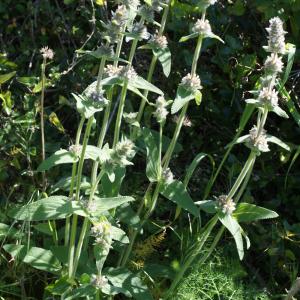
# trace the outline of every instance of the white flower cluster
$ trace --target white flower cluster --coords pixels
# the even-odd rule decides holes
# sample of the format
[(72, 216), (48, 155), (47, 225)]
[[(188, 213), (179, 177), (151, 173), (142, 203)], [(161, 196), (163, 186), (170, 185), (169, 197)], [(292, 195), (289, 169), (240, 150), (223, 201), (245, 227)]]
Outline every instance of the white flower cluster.
[(270, 151), (267, 141), (266, 130), (262, 129), (259, 135), (258, 128), (254, 125), (250, 131), (249, 132), (249, 139), (250, 147), (253, 147), (262, 152), (266, 152)]
[(149, 39), (149, 44), (152, 44), (155, 48), (159, 49), (163, 49), (167, 48), (168, 44), (167, 38), (165, 36), (156, 34), (155, 35), (154, 34), (150, 40)]
[(167, 116), (169, 112), (168, 111), (166, 108), (168, 105), (167, 101), (165, 100), (163, 96), (161, 96), (157, 98), (155, 106), (156, 106), (156, 109), (154, 113), (153, 114), (157, 120), (158, 123), (162, 123), (165, 122)]
[(168, 185), (172, 183), (174, 180), (174, 176), (171, 170), (169, 169), (171, 168), (166, 168), (162, 173), (162, 179), (164, 183)]
[(109, 162), (113, 165), (124, 166), (133, 164), (127, 159), (131, 159), (134, 156), (135, 152), (134, 147), (134, 143), (130, 140), (127, 138), (121, 138), (123, 139), (119, 142), (117, 144), (111, 155), (110, 161)]
[(84, 93), (84, 94), (88, 99), (92, 101), (94, 106), (98, 108), (102, 108), (106, 106), (109, 102), (104, 96), (104, 90), (101, 89), (97, 90), (97, 88), (93, 86), (93, 87), (87, 89)]
[(284, 54), (285, 52), (285, 37), (286, 31), (283, 30), (283, 24), (282, 20), (278, 17), (275, 17), (269, 20), (269, 27), (267, 28), (266, 29), (268, 33), (268, 46), (266, 47), (266, 51), (278, 54)]
[(228, 198), (228, 196), (226, 195), (221, 195), (218, 197), (216, 197), (217, 207), (221, 209), (221, 210), (224, 214), (228, 214), (230, 215), (235, 211), (236, 207), (236, 205), (232, 198)]
[(76, 145), (74, 144), (70, 146), (68, 150), (68, 151), (73, 153), (75, 156), (79, 157), (81, 155), (82, 147), (81, 145)]
[(278, 106), (278, 91), (277, 93), (275, 89), (270, 90), (268, 87), (265, 87), (261, 89), (258, 96), (258, 100), (261, 104), (266, 105), (271, 108), (274, 108)]
[(273, 53), (269, 56), (268, 56), (264, 64), (264, 69), (266, 73), (271, 75), (275, 75), (278, 73), (282, 72), (283, 67), (283, 63), (281, 57), (274, 53)]
[(93, 274), (91, 277), (91, 283), (96, 289), (100, 289), (101, 290), (105, 288), (109, 285), (108, 282), (108, 278), (107, 280), (106, 276), (102, 275), (97, 275)]
[(101, 221), (101, 222), (94, 224), (91, 229), (91, 235), (95, 237), (95, 243), (100, 245), (102, 246), (104, 251), (108, 251), (110, 247), (111, 243), (111, 238), (112, 228), (111, 224), (107, 221)]
[(42, 48), (41, 47), (40, 52), (44, 59), (47, 59), (52, 60), (54, 56), (54, 51), (47, 46), (46, 46)]
[(132, 124), (137, 121), (137, 118), (138, 112), (131, 112), (129, 113), (123, 113), (123, 117), (126, 123), (131, 124)]
[(190, 92), (194, 92), (198, 90), (202, 89), (200, 77), (197, 75), (191, 75), (189, 72), (189, 74), (182, 78), (181, 85), (185, 87), (186, 89), (192, 91)]
[(208, 35), (212, 33), (211, 26), (208, 20), (206, 20), (198, 19), (194, 25), (192, 29), (192, 30), (194, 33), (198, 33), (204, 35)]
[(104, 72), (105, 76), (110, 77), (115, 77), (113, 76), (124, 78), (122, 79), (132, 80), (136, 79), (137, 75), (137, 74), (133, 67), (128, 65), (129, 66), (115, 66), (110, 64), (105, 67)]

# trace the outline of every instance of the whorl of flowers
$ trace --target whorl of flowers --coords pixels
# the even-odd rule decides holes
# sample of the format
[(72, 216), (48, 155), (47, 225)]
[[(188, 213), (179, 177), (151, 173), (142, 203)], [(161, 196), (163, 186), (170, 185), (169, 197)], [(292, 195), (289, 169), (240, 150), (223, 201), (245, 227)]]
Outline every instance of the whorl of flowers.
[(155, 106), (156, 106), (156, 109), (154, 113), (153, 114), (157, 120), (158, 123), (162, 123), (165, 122), (167, 116), (169, 112), (168, 111), (166, 108), (168, 104), (166, 100), (165, 100), (163, 96), (161, 96), (157, 98)]
[(207, 20), (198, 19), (194, 25), (192, 29), (192, 30), (194, 33), (198, 33), (204, 35), (212, 34), (210, 33), (212, 32), (211, 27), (209, 21)]
[[(183, 124), (182, 125), (186, 127), (192, 127), (192, 125), (193, 125), (191, 120), (190, 120), (188, 116), (185, 116), (183, 122)], [(179, 119), (179, 116), (175, 115), (173, 118), (173, 121), (176, 123), (178, 123)]]
[(74, 145), (69, 146), (68, 151), (73, 153), (75, 156), (79, 157), (81, 155), (82, 147), (83, 146), (79, 145), (74, 144)]
[(134, 143), (130, 140), (127, 138), (121, 138), (123, 139), (119, 142), (117, 144), (111, 155), (111, 158), (110, 163), (114, 165), (123, 166), (129, 165), (133, 163), (127, 160), (130, 159), (134, 156), (135, 152), (134, 147)]
[(266, 152), (270, 151), (267, 141), (266, 130), (262, 129), (260, 133), (258, 132), (258, 128), (254, 125), (250, 131), (249, 132), (249, 138), (250, 146), (254, 147), (260, 151), (262, 152)]
[(107, 286), (108, 284), (108, 278), (107, 280), (106, 276), (102, 275), (97, 275), (93, 274), (91, 277), (91, 283), (96, 289), (100, 289), (101, 290)]
[(101, 56), (109, 57), (113, 57), (114, 56), (114, 52), (113, 47), (112, 47), (108, 45), (102, 45), (98, 48), (97, 49), (97, 53)]
[(230, 215), (235, 211), (236, 207), (236, 205), (232, 198), (228, 198), (228, 196), (226, 195), (221, 195), (218, 197), (216, 197), (216, 201), (217, 205), (221, 210), (224, 214), (226, 214)]
[(103, 245), (104, 250), (108, 250), (110, 247), (111, 242), (112, 226), (108, 221), (101, 221), (101, 222), (94, 224), (91, 229), (91, 235), (95, 237), (95, 244), (100, 244), (102, 247)]
[(137, 74), (133, 67), (129, 65), (121, 67), (119, 74), (119, 76), (127, 80), (132, 80), (136, 79), (137, 75)]
[(165, 1), (157, 0), (152, 0), (152, 1), (151, 5), (153, 10), (157, 12), (161, 12), (159, 11), (163, 10), (163, 4), (165, 4)]
[(123, 117), (126, 123), (131, 124), (133, 124), (135, 121), (136, 123), (138, 112), (131, 112), (129, 113), (123, 113)]
[(125, 5), (119, 5), (116, 10), (115, 12), (112, 12), (112, 16), (111, 20), (112, 24), (117, 25), (115, 26), (123, 27), (126, 23), (128, 19), (128, 11)]
[(267, 74), (275, 75), (278, 73), (282, 72), (283, 67), (283, 63), (281, 57), (274, 53), (271, 53), (271, 55), (267, 57), (267, 58), (264, 64), (264, 69)]
[(168, 44), (167, 38), (163, 35), (161, 35), (155, 34), (155, 36), (154, 34), (150, 40), (149, 39), (149, 44), (152, 44), (155, 48), (159, 49), (163, 49), (167, 48)]
[(166, 168), (162, 173), (162, 179), (164, 183), (168, 185), (172, 183), (174, 180), (174, 176), (171, 170), (169, 169), (171, 168)]
[(54, 51), (47, 46), (46, 46), (42, 48), (41, 47), (40, 52), (41, 54), (45, 60), (47, 59), (52, 60), (54, 56)]
[(101, 89), (97, 90), (97, 88), (93, 88), (95, 87), (88, 89), (85, 91), (85, 95), (88, 99), (92, 101), (95, 107), (96, 106), (98, 108), (105, 107), (109, 102), (104, 96), (104, 90)]
[(139, 8), (138, 13), (141, 17), (142, 18), (148, 22), (153, 22), (154, 18), (154, 11), (152, 7), (148, 5), (144, 4), (146, 5), (143, 5)]
[(263, 104), (265, 104), (270, 107), (274, 107), (278, 106), (278, 91), (277, 93), (275, 89), (270, 90), (268, 87), (265, 87), (261, 89), (258, 96), (258, 100)]
[(198, 90), (202, 89), (200, 77), (197, 75), (191, 75), (190, 73), (183, 77), (180, 85), (184, 86), (186, 89), (191, 91), (194, 92)]
[(267, 51), (279, 54), (284, 54), (285, 52), (285, 39), (284, 35), (287, 33), (283, 29), (283, 24), (282, 20), (278, 17), (275, 17), (269, 20), (269, 27), (267, 28), (266, 29), (268, 33), (268, 45), (266, 48)]
[(119, 76), (120, 72), (120, 71), (122, 68), (122, 66), (115, 66), (111, 64), (108, 64), (104, 69), (104, 74), (106, 77), (110, 77)]
[(138, 10), (137, 9), (140, 5), (140, 0), (119, 0), (116, 2), (124, 5), (126, 5), (124, 6), (128, 9), (134, 10)]
[(132, 36), (140, 41), (144, 39), (147, 40), (149, 39), (150, 35), (151, 34), (147, 31), (147, 27), (143, 24), (139, 22), (135, 23), (134, 23), (132, 27), (130, 32)]

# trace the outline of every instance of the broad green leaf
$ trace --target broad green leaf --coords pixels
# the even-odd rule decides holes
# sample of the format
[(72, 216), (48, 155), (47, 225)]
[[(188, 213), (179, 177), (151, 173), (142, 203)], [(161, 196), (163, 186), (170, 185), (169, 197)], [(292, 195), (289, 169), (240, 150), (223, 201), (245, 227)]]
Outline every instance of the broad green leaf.
[(52, 196), (26, 205), (19, 208), (18, 207), (14, 208), (8, 212), (9, 216), (17, 220), (36, 221), (63, 219), (72, 214), (74, 210), (72, 206), (72, 202), (65, 196)]
[(288, 43), (286, 45), (287, 55), (288, 53), (288, 59), (283, 78), (281, 82), (281, 85), (284, 86), (287, 81), (292, 68), (295, 56), (296, 50), (296, 48), (294, 44)]
[(53, 283), (48, 285), (45, 289), (53, 295), (57, 295), (59, 296), (65, 293), (69, 290), (71, 290), (72, 284), (71, 286), (70, 278), (69, 280), (68, 276), (65, 276), (60, 278)]
[(78, 157), (77, 157), (69, 151), (62, 149), (55, 152), (55, 153), (41, 163), (37, 169), (38, 172), (45, 171), (46, 171), (55, 166), (61, 164), (73, 163), (77, 161), (78, 161)]
[(240, 222), (250, 222), (263, 219), (269, 219), (278, 217), (277, 213), (273, 211), (253, 204), (246, 203), (242, 203), (237, 206), (237, 207), (233, 214), (234, 217)]
[(140, 76), (137, 76), (134, 80), (130, 80), (129, 83), (130, 86), (140, 89), (144, 90), (148, 90), (148, 91), (161, 95), (165, 94), (161, 91), (161, 90), (146, 80)]
[(270, 142), (276, 144), (286, 150), (289, 151), (291, 150), (289, 146), (278, 138), (274, 136), (270, 135), (267, 135), (267, 142)]
[(50, 226), (49, 222), (44, 222), (46, 223), (39, 223), (32, 226), (38, 231), (50, 236), (52, 236), (52, 230)]
[(194, 97), (197, 105), (199, 106), (201, 104), (202, 100), (202, 94), (200, 90), (198, 90), (194, 93)]
[(114, 173), (115, 177), (113, 182), (112, 183), (107, 174), (105, 174), (102, 178), (101, 183), (105, 197), (115, 197), (119, 195), (119, 193), (121, 186), (123, 180), (125, 176), (126, 170), (127, 169), (119, 167), (115, 169), (114, 168)]
[(96, 292), (96, 288), (93, 286), (89, 284), (85, 284), (73, 290), (65, 295), (64, 299), (66, 300), (70, 300), (77, 299), (75, 300), (81, 299), (85, 299), (88, 297), (91, 299), (95, 299), (94, 296), (94, 295)]
[(17, 81), (21, 83), (22, 84), (26, 85), (26, 86), (30, 87), (34, 86), (37, 82), (38, 78), (36, 77), (17, 77)]
[(0, 223), (0, 240), (4, 238), (12, 238), (12, 237), (16, 238), (20, 237), (21, 233), (20, 235), (19, 231), (14, 228), (13, 227), (3, 223)]
[(165, 48), (153, 49), (153, 54), (157, 57), (160, 62), (162, 66), (164, 75), (167, 77), (169, 77), (171, 70), (171, 53), (168, 47)]
[(179, 85), (177, 90), (176, 97), (172, 105), (171, 109), (171, 113), (174, 114), (180, 110), (181, 110), (182, 107), (191, 100), (194, 99), (195, 95), (192, 91), (186, 89), (184, 86), (180, 85)]
[(0, 85), (8, 81), (13, 77), (15, 76), (16, 72), (17, 71), (14, 71), (9, 73), (1, 75), (0, 76)]
[[(61, 178), (58, 182), (51, 187), (51, 194), (57, 192), (58, 190), (69, 191), (70, 189), (71, 182), (72, 178), (70, 175), (69, 177), (65, 177)], [(82, 190), (86, 190), (91, 188), (91, 185), (89, 177), (85, 176), (82, 176), (81, 180), (80, 189)], [(75, 176), (74, 181), (76, 182), (77, 180), (77, 176)]]
[(65, 130), (56, 113), (55, 112), (51, 112), (50, 116), (49, 114), (49, 119), (50, 123), (52, 123), (60, 132), (64, 133), (65, 131)]
[(61, 266), (59, 262), (50, 250), (45, 249), (36, 247), (31, 247), (26, 253), (26, 247), (22, 245), (7, 244), (2, 247), (16, 259), (17, 257), (25, 263), (30, 265), (35, 268), (41, 270), (56, 274), (61, 270)]
[[(105, 212), (117, 207), (124, 203), (130, 202), (136, 200), (132, 197), (126, 196), (121, 196), (106, 198), (100, 198), (95, 196), (93, 202), (93, 211), (90, 213), (94, 216), (99, 216), (103, 214), (103, 212)], [(75, 212), (76, 213), (77, 213), (76, 209)]]
[(213, 169), (215, 164), (213, 159), (212, 156), (209, 155), (205, 153), (199, 153), (194, 159), (187, 169), (185, 177), (183, 183), (186, 188), (195, 170), (198, 166), (201, 161), (206, 157), (207, 157), (210, 159)]
[(124, 282), (122, 287), (126, 290), (128, 290), (134, 299), (139, 300), (153, 300), (153, 299), (149, 290), (148, 289), (147, 285), (144, 283), (139, 276), (135, 274), (131, 274), (133, 275), (128, 276)]
[(285, 111), (278, 106), (277, 106), (273, 108), (272, 111), (279, 116), (285, 118), (289, 118), (289, 117)]
[(152, 132), (147, 128), (143, 128), (142, 132), (147, 153), (147, 157), (146, 162), (147, 160), (146, 170), (146, 174), (150, 182), (154, 182), (158, 181), (159, 172), (158, 165), (159, 157), (159, 153), (157, 145), (156, 140), (152, 134)]
[(199, 208), (207, 213), (216, 213), (217, 211), (216, 206), (216, 202), (212, 200), (203, 200), (199, 201), (195, 202), (195, 203)]
[[(242, 136), (238, 138), (234, 141), (234, 144), (239, 144), (244, 142), (248, 140), (250, 136), (249, 134)], [(227, 148), (232, 144), (230, 144), (225, 147)]]
[(195, 216), (199, 216), (199, 210), (187, 191), (183, 183), (177, 180), (174, 180), (173, 182), (168, 185), (165, 185), (160, 192), (163, 196), (175, 203), (180, 207), (186, 210)]
[(211, 34), (207, 34), (203, 36), (206, 37), (219, 40), (221, 42), (224, 44), (225, 42), (217, 35), (213, 33), (209, 33)]
[(239, 255), (240, 260), (242, 260), (244, 256), (243, 240), (242, 235), (242, 230), (240, 226), (236, 220), (231, 215), (227, 214), (219, 213), (218, 215), (219, 219), (223, 225), (227, 228), (232, 235), (235, 241), (237, 250)]
[(7, 92), (0, 93), (0, 98), (2, 101), (2, 107), (4, 111), (7, 115), (10, 115), (12, 111), (13, 103), (13, 101), (11, 97), (11, 92), (9, 91), (5, 91)]
[(129, 240), (126, 234), (123, 230), (118, 227), (114, 226), (113, 225), (111, 231), (112, 239), (121, 243), (125, 244), (129, 243)]
[(189, 35), (181, 37), (179, 41), (180, 42), (185, 42), (189, 40), (190, 39), (191, 39), (195, 38), (199, 36), (199, 33), (195, 32), (197, 33), (193, 33)]

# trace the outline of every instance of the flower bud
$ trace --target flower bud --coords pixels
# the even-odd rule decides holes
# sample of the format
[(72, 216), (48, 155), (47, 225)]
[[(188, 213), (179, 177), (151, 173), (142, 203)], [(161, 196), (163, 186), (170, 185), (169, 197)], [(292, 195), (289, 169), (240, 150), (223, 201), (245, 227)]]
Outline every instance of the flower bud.
[(201, 82), (201, 81), (198, 75), (191, 75), (190, 73), (183, 77), (180, 85), (184, 86), (186, 89), (192, 91), (190, 92), (194, 92), (198, 90), (202, 89)]

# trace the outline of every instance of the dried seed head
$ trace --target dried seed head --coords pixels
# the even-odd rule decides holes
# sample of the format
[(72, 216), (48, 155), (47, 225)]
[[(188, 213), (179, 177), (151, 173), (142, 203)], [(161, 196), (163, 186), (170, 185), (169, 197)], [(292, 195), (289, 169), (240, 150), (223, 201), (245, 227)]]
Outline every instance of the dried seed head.
[(157, 120), (158, 123), (162, 123), (165, 122), (167, 116), (169, 112), (168, 111), (166, 108), (168, 104), (166, 100), (165, 100), (163, 96), (161, 96), (157, 98), (155, 106), (156, 106), (156, 109), (154, 113), (153, 114)]
[(54, 53), (52, 49), (51, 49), (47, 46), (46, 46), (42, 48), (41, 47), (40, 52), (44, 59), (47, 59), (52, 60), (54, 56)]
[(72, 152), (75, 156), (79, 157), (81, 155), (82, 147), (81, 145), (77, 145), (73, 144), (75, 145), (71, 145), (68, 150), (68, 151)]
[(261, 89), (259, 93), (258, 100), (263, 104), (265, 104), (269, 106), (274, 107), (278, 106), (278, 93), (275, 89), (269, 90), (269, 88), (265, 87)]
[(228, 198), (228, 196), (226, 195), (221, 195), (218, 197), (216, 197), (217, 206), (221, 209), (224, 214), (228, 214), (230, 215), (235, 211), (236, 207), (236, 205), (232, 198)]
[(207, 20), (198, 19), (194, 25), (192, 29), (193, 32), (205, 35), (207, 35), (211, 34), (212, 31), (211, 28), (209, 21)]
[(278, 73), (282, 72), (283, 67), (283, 63), (281, 57), (274, 53), (271, 53), (271, 55), (267, 57), (267, 58), (264, 64), (264, 68), (266, 73), (268, 74), (275, 75)]
[(148, 5), (143, 5), (139, 8), (138, 13), (139, 15), (148, 22), (153, 22), (154, 18), (154, 11), (152, 7)]
[(202, 89), (201, 82), (201, 81), (198, 75), (192, 75), (189, 73), (184, 77), (182, 78), (181, 85), (185, 87), (187, 89), (193, 92), (197, 91), (198, 90)]
[(251, 130), (249, 131), (250, 139), (249, 137), (250, 146), (254, 147), (260, 151), (262, 152), (266, 152), (270, 151), (267, 141), (266, 132), (263, 128), (263, 131), (262, 129), (259, 135), (258, 130), (259, 129), (255, 126), (253, 126)]
[(162, 179), (164, 183), (168, 185), (172, 183), (174, 180), (174, 176), (171, 170), (169, 169), (171, 168), (169, 168), (165, 169), (162, 173)]
[(268, 52), (271, 52), (280, 54), (284, 54), (285, 52), (285, 39), (284, 35), (287, 33), (283, 29), (283, 23), (279, 17), (277, 17), (270, 19), (268, 28), (266, 28), (266, 29), (268, 33), (268, 45), (269, 46), (265, 47)]
[(108, 280), (105, 276), (101, 275), (97, 275), (93, 274), (91, 277), (91, 283), (96, 289), (100, 289), (101, 290), (108, 285)]
[(156, 34), (150, 39), (149, 43), (153, 45), (154, 45), (154, 47), (159, 49), (163, 49), (167, 48), (168, 44), (167, 38), (165, 36)]

